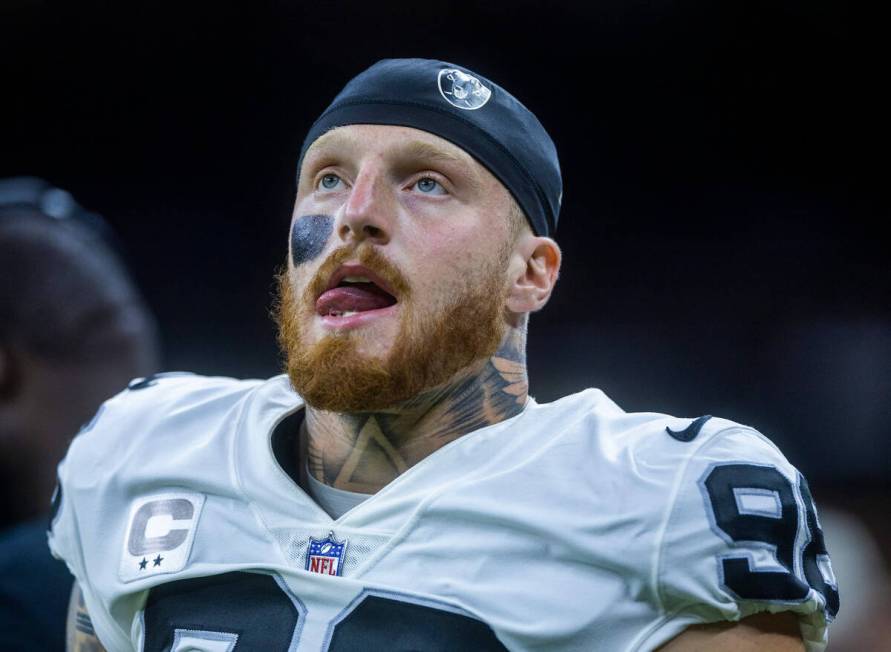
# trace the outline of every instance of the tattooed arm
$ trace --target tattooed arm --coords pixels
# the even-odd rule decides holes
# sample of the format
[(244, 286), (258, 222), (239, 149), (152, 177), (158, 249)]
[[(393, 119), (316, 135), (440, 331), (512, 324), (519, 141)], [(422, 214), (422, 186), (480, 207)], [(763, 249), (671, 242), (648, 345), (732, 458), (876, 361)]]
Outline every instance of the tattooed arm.
[(106, 652), (96, 635), (78, 583), (74, 582), (69, 607), (66, 628), (66, 652)]

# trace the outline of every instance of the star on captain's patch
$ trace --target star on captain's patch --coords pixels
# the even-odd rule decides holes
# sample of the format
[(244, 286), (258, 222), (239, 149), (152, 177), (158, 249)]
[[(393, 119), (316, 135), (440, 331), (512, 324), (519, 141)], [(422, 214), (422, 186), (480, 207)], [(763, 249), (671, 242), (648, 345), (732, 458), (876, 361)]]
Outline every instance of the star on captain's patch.
[(145, 570), (147, 565), (147, 561), (145, 557), (143, 557), (141, 561), (139, 563), (139, 570)]
[(523, 364), (503, 357), (493, 356), (491, 362), (501, 377), (508, 385), (501, 390), (506, 393), (515, 396), (517, 403), (522, 405), (525, 400), (525, 396), (528, 391), (528, 381), (525, 368)]
[(158, 555), (153, 561), (153, 567), (159, 567), (164, 558), (159, 554)]

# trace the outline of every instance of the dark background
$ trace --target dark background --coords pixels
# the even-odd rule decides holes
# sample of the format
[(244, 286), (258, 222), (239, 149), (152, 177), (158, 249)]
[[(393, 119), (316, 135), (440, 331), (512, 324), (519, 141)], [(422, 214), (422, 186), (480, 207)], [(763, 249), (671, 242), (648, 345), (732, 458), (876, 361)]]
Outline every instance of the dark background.
[(886, 203), (889, 107), (881, 100), (888, 78), (879, 17), (858, 14), (853, 3), (801, 1), (643, 2), (620, 0), (575, 5), (514, 1), (473, 6), (455, 3), (257, 2), (240, 4), (18, 2), (0, 7), (3, 130), (0, 176), (33, 174), (71, 191), (81, 204), (104, 215), (120, 235), (127, 258), (162, 327), (166, 367), (212, 374), (268, 377), (280, 368), (268, 312), (273, 272), (284, 258), (298, 151), (307, 128), (349, 78), (384, 56), (423, 56), (456, 62), (499, 82), (529, 106), (549, 129), (561, 155), (566, 196), (556, 237), (565, 254), (564, 271), (550, 306), (531, 320), (529, 363), (533, 395), (541, 402), (589, 386), (601, 387), (626, 410), (719, 415), (753, 425), (773, 438), (810, 479), (817, 495), (885, 507), (891, 444), (891, 324)]

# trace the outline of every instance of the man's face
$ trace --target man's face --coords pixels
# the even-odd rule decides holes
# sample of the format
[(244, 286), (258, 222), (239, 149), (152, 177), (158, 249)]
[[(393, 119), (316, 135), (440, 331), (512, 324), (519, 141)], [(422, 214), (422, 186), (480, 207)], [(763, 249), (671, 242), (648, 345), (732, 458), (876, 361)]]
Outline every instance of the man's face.
[(292, 224), (289, 263), (280, 283), (279, 338), (288, 359), (288, 372), (295, 387), (313, 407), (341, 412), (381, 409), (396, 405), (448, 381), (492, 355), (504, 336), (507, 266), (513, 244), (507, 215), (512, 202), (507, 191), (486, 169), (461, 149), (427, 132), (404, 127), (357, 125), (337, 128), (317, 140), (304, 156)]

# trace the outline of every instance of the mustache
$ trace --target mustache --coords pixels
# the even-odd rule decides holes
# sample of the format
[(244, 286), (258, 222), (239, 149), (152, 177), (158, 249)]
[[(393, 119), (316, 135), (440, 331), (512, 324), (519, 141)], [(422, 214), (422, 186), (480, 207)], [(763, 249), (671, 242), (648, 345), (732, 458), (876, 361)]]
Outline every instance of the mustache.
[(340, 248), (332, 252), (325, 260), (316, 272), (307, 287), (304, 294), (304, 300), (312, 305), (316, 300), (326, 289), (333, 273), (343, 264), (348, 261), (356, 262), (372, 271), (386, 281), (396, 294), (396, 298), (401, 300), (411, 295), (411, 286), (408, 280), (401, 270), (372, 245), (367, 243), (362, 243), (357, 246), (349, 245)]

